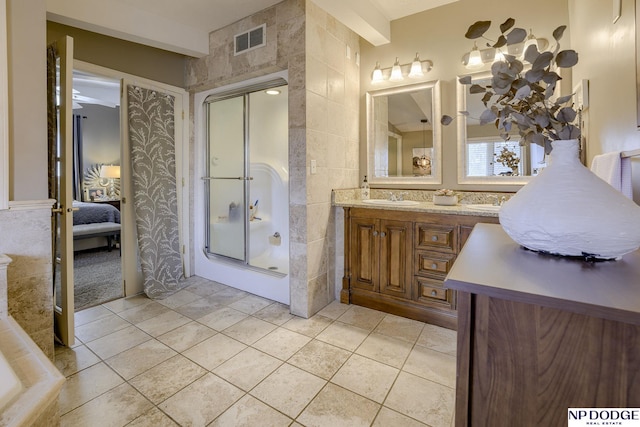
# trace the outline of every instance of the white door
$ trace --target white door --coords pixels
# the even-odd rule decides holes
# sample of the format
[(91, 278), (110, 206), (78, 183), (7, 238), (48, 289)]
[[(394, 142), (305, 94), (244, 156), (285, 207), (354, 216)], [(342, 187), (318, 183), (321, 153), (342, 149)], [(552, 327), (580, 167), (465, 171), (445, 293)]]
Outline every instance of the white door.
[(74, 343), (74, 287), (73, 264), (73, 192), (72, 188), (73, 174), (72, 97), (73, 41), (71, 37), (65, 36), (54, 43), (56, 50), (56, 83), (58, 98), (57, 120), (58, 122), (56, 164), (55, 176), (58, 196), (53, 210), (55, 217), (53, 229), (54, 255), (54, 269), (60, 273), (55, 275), (55, 294), (54, 305), (55, 326), (57, 335), (64, 345), (71, 347)]

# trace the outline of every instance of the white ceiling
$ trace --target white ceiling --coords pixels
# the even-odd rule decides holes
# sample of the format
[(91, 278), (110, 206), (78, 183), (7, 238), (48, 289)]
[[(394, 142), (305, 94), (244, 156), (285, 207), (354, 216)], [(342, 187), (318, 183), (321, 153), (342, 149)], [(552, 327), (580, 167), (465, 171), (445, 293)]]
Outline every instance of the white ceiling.
[[(63, 24), (191, 56), (200, 57), (208, 54), (209, 33), (276, 4), (282, 0), (68, 0), (46, 0), (48, 19)], [(312, 0), (366, 40), (376, 46), (390, 42), (390, 21), (449, 3), (458, 0)]]

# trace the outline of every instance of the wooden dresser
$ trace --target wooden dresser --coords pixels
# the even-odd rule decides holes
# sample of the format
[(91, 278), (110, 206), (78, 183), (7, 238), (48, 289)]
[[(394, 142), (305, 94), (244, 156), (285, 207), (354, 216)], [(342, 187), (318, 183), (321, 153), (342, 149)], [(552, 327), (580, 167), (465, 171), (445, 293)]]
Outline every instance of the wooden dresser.
[(453, 329), (457, 328), (456, 293), (444, 286), (443, 282), (465, 241), (476, 223), (481, 222), (498, 223), (497, 216), (484, 216), (352, 207), (345, 207), (345, 270), (340, 302), (360, 305)]
[(455, 426), (567, 426), (568, 408), (598, 408), (640, 407), (640, 251), (629, 254), (618, 261), (590, 263), (579, 260), (543, 255), (525, 250), (509, 238), (499, 225), (478, 224), (446, 279), (445, 286), (458, 290), (458, 342)]

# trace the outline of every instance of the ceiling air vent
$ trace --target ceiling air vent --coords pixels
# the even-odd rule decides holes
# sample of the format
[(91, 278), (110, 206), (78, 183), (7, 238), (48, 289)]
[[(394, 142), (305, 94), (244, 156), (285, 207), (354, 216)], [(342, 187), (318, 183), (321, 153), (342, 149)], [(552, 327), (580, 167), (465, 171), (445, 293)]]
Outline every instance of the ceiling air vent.
[(234, 55), (236, 55), (261, 47), (266, 45), (266, 23), (260, 26), (252, 29), (240, 34), (235, 35), (234, 40)]

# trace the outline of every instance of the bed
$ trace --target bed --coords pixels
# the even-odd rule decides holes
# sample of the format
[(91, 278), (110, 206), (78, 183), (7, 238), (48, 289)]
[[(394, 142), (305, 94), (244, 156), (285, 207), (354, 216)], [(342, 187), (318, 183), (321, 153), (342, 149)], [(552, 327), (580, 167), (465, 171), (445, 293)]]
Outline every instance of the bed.
[(97, 203), (73, 201), (73, 207), (79, 209), (73, 213), (73, 229), (74, 241), (82, 240), (82, 242), (74, 242), (74, 250), (82, 250), (106, 246), (110, 252), (114, 243), (118, 241), (120, 236), (120, 211), (115, 207), (107, 203)]

